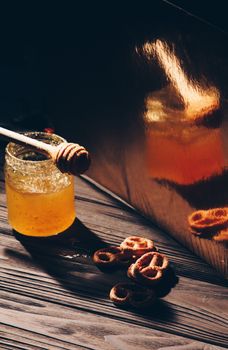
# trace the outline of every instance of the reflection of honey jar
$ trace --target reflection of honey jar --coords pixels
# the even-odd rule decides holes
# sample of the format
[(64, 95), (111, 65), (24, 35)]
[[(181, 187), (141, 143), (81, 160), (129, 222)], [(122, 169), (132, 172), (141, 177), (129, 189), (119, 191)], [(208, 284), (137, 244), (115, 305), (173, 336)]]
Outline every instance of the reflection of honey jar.
[[(6, 155), (5, 174), (8, 216), (9, 222), (14, 229), (20, 233), (31, 236), (49, 236), (57, 234), (68, 228), (73, 222), (75, 218), (73, 177), (67, 174), (61, 173), (56, 167), (51, 159), (47, 159), (41, 160), (42, 156), (25, 147), (10, 143), (6, 149)], [(29, 137), (34, 137), (51, 144), (57, 145), (65, 140), (56, 135), (41, 133), (29, 133)]]
[(206, 179), (214, 175), (221, 174), (224, 167), (224, 156), (220, 132), (220, 128), (208, 128), (204, 126), (197, 126), (193, 120), (186, 119), (183, 111), (175, 108), (164, 108), (163, 104), (156, 98), (153, 97), (148, 100), (147, 109), (147, 114), (145, 115), (146, 131), (146, 158), (149, 175), (154, 178), (166, 180), (185, 185), (194, 183), (200, 180)]

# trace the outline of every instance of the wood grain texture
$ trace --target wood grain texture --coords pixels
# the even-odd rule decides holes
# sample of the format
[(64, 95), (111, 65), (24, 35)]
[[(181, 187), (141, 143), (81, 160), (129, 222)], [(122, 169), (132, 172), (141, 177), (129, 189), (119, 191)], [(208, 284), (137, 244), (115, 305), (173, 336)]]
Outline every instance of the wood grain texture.
[[(107, 133), (103, 136), (101, 144), (99, 148), (93, 147), (92, 158), (96, 160), (92, 165), (88, 173), (89, 177), (120, 197), (158, 225), (183, 245), (199, 256), (216, 269), (224, 278), (228, 279), (228, 245), (217, 242), (211, 239), (203, 239), (191, 233), (188, 221), (188, 216), (196, 210), (227, 206), (228, 189), (227, 185), (228, 179), (228, 173), (225, 169), (221, 175), (213, 177), (188, 185), (180, 185), (167, 180), (159, 180), (150, 175), (146, 161), (146, 156), (147, 152), (144, 132), (136, 129), (132, 131), (128, 130), (121, 139), (118, 134), (112, 137)], [(228, 146), (225, 135), (227, 135), (228, 129), (228, 122), (223, 130), (224, 138), (223, 142), (228, 151)], [(191, 173), (191, 166), (189, 169)]]
[[(94, 349), (121, 349), (126, 350), (134, 345), (144, 349), (158, 349), (158, 343), (160, 348), (173, 347), (180, 345), (187, 349), (189, 344), (198, 344), (200, 350), (207, 345), (198, 342), (173, 335), (168, 335), (162, 332), (126, 323), (116, 320), (111, 317), (105, 317), (59, 305), (55, 305), (50, 302), (43, 302), (41, 301), (34, 303), (32, 298), (27, 297), (23, 297), (9, 293), (1, 293), (2, 303), (4, 307), (1, 306), (2, 314), (4, 318), (4, 325), (1, 322), (0, 343), (10, 345), (24, 349), (48, 349), (53, 350)], [(10, 315), (13, 305), (15, 306), (14, 311), (14, 319)], [(218, 349), (217, 346), (210, 349)], [(7, 300), (10, 298), (12, 301)]]
[[(66, 234), (52, 239), (37, 239), (27, 238), (12, 232), (6, 220), (7, 213), (5, 203), (4, 184), (1, 180), (0, 215), (1, 231), (0, 262), (0, 349), (121, 349), (131, 350), (134, 345), (146, 349), (194, 349), (204, 349), (206, 343), (215, 344), (208, 349), (217, 349), (228, 346), (227, 328), (228, 324), (227, 311), (227, 291), (226, 284), (213, 269), (194, 256), (168, 236), (127, 207), (99, 191), (95, 187), (81, 179), (76, 178), (76, 202), (78, 219)], [(153, 238), (158, 248), (169, 256), (180, 278), (179, 283), (166, 298), (158, 303), (154, 309), (142, 313), (118, 309), (108, 300), (108, 292), (115, 282), (127, 280), (125, 270), (109, 274), (101, 272), (92, 262), (91, 255), (94, 250), (108, 244), (117, 245), (126, 237), (133, 234)]]

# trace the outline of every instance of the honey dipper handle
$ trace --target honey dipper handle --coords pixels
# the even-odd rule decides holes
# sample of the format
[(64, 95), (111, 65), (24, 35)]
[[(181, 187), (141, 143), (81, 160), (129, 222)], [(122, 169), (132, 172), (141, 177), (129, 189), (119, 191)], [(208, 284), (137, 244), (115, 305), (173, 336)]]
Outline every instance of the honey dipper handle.
[(22, 134), (0, 127), (0, 134), (8, 138), (13, 141), (17, 141), (23, 144), (26, 144), (34, 147), (38, 149), (39, 150), (45, 151), (47, 153), (51, 155), (53, 152), (55, 148), (55, 147), (38, 140), (34, 139)]
[(57, 146), (53, 146), (44, 142), (31, 138), (25, 135), (0, 127), (0, 134), (10, 139), (19, 143), (25, 144), (36, 148), (38, 152), (44, 153), (44, 152), (50, 156), (60, 171), (75, 175), (81, 174), (87, 170), (90, 164), (90, 157), (88, 151), (84, 147), (77, 144), (64, 142)]

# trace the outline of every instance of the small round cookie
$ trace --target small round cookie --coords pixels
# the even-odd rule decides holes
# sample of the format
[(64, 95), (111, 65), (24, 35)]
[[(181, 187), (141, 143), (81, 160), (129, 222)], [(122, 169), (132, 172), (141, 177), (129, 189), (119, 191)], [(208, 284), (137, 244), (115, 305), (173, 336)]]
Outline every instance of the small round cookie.
[(129, 305), (129, 299), (132, 292), (132, 285), (127, 283), (119, 283), (115, 285), (114, 285), (110, 291), (109, 296), (110, 299), (115, 305), (120, 306), (124, 306)]
[(132, 262), (132, 258), (126, 253), (124, 253), (120, 247), (111, 246), (109, 247), (97, 250), (93, 255), (93, 260), (95, 264), (101, 268), (110, 268), (122, 266), (127, 266)]
[(121, 307), (132, 306), (130, 307), (141, 309), (154, 304), (156, 300), (156, 296), (154, 292), (144, 287), (140, 286), (130, 283), (119, 283), (113, 287), (110, 292), (109, 296), (111, 301), (116, 305)]

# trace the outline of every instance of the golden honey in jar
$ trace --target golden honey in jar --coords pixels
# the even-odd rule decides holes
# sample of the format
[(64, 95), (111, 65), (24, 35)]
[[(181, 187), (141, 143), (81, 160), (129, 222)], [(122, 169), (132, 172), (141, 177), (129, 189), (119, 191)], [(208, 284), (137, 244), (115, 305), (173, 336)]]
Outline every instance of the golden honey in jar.
[[(53, 161), (31, 149), (27, 146), (23, 146), (12, 143), (9, 143), (6, 149), (5, 162), (5, 179), (8, 215), (9, 222), (13, 229), (22, 234), (30, 236), (37, 236), (42, 237), (55, 235), (64, 231), (72, 224), (75, 218), (74, 193), (74, 180), (72, 175), (62, 173), (58, 170)], [(29, 136), (53, 145), (57, 145), (66, 140), (56, 135), (38, 132), (32, 132), (25, 134)]]

